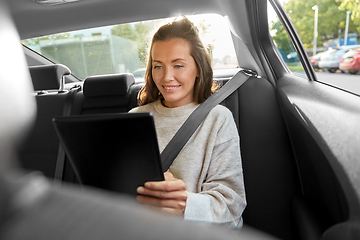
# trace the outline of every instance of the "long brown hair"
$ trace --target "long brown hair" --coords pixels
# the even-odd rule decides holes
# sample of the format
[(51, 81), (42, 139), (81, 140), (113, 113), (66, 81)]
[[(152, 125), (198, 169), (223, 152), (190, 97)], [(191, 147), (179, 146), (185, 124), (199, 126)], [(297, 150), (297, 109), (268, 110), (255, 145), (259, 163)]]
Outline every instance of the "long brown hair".
[(147, 104), (155, 101), (161, 97), (160, 93), (155, 84), (152, 77), (152, 52), (153, 46), (156, 41), (164, 41), (177, 38), (186, 40), (190, 46), (190, 53), (196, 64), (200, 76), (196, 78), (194, 86), (194, 101), (199, 104), (205, 101), (216, 89), (216, 85), (213, 80), (213, 73), (211, 65), (211, 60), (209, 55), (199, 36), (198, 30), (191, 21), (184, 17), (180, 20), (171, 22), (160, 27), (154, 35), (152, 39), (145, 76), (145, 86), (140, 90), (138, 101), (139, 106)]

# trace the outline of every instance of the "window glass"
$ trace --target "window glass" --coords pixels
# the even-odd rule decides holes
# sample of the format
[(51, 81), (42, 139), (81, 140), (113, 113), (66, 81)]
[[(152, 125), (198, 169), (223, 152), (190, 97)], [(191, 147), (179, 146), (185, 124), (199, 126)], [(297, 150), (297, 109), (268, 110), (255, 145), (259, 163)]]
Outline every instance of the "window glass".
[(289, 70), (295, 74), (299, 75), (303, 77), (306, 77), (303, 66), (300, 61), (297, 53), (292, 43), (290, 38), (275, 11), (272, 7), (270, 3), (268, 5), (268, 16), (270, 36), (271, 36), (275, 45), (276, 46), (281, 57), (284, 61)]
[[(134, 74), (138, 81), (143, 81), (148, 53), (148, 49), (152, 36), (159, 27), (164, 24), (173, 21), (174, 18), (163, 19), (107, 26), (63, 33), (23, 40), (22, 43), (28, 47), (54, 62), (63, 64), (69, 67), (74, 75), (80, 79), (84, 79), (89, 76), (95, 75), (130, 72)], [(212, 58), (213, 69), (236, 68), (238, 64), (229, 29), (227, 27), (227, 20), (222, 16), (214, 14), (203, 14), (201, 15), (186, 16), (198, 27), (200, 35)]]
[[(295, 28), (302, 42), (317, 76), (318, 81), (337, 87), (356, 94), (360, 95), (360, 37), (358, 34), (360, 31), (360, 19), (358, 15), (360, 7), (360, 2), (347, 0), (339, 1), (315, 1), (293, 0), (279, 0)], [(276, 15), (270, 4), (268, 5), (270, 33), (280, 53), (287, 65), (294, 73), (299, 72), (300, 64), (297, 60), (297, 56), (290, 41), (290, 39)]]

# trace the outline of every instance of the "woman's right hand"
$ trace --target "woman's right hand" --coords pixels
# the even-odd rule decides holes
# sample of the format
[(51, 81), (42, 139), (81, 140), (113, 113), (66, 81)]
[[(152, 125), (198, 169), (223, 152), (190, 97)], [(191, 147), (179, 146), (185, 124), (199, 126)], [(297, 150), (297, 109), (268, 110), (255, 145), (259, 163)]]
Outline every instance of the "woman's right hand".
[(180, 179), (175, 178), (170, 172), (165, 172), (164, 175), (165, 181), (155, 182), (146, 182), (143, 187), (139, 187), (137, 190), (139, 196), (137, 196), (137, 201), (144, 204), (152, 206), (162, 211), (174, 214), (180, 215), (184, 214), (186, 206), (187, 195), (186, 190), (186, 184)]

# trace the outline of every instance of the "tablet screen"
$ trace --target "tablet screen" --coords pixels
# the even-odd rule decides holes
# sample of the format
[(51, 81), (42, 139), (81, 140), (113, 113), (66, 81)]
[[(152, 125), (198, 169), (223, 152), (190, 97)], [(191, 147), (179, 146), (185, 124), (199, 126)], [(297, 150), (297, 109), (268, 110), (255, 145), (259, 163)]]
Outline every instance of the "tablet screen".
[(163, 181), (163, 175), (158, 144), (156, 134), (153, 117), (151, 113), (121, 113), (117, 114), (102, 114), (59, 117), (52, 119), (59, 138), (81, 184), (118, 192), (127, 193), (133, 195), (137, 195), (136, 190), (138, 186), (142, 186), (147, 181)]

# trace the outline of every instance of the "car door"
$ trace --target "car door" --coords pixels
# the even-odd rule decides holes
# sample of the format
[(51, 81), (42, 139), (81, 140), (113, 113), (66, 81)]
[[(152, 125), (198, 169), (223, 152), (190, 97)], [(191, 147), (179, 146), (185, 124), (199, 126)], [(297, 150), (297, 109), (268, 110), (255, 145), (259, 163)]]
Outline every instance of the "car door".
[(290, 210), (301, 239), (354, 239), (360, 237), (360, 149), (360, 96), (348, 89), (344, 90), (340, 87), (327, 83), (318, 77), (312, 67), (301, 41), (285, 11), (277, 0), (268, 0), (269, 11), (273, 11), (277, 16), (288, 37), (288, 47), (295, 50), (300, 61), (298, 65), (294, 66), (286, 63), (281, 56), (281, 50), (273, 37), (267, 23), (268, 19), (271, 15), (264, 6), (267, 2), (259, 1), (248, 3), (247, 7), (257, 14), (249, 17), (251, 27), (254, 48), (259, 57), (259, 63), (269, 80), (274, 82), (277, 97), (288, 132), (291, 143), (300, 182), (301, 193), (294, 196), (291, 203)]

